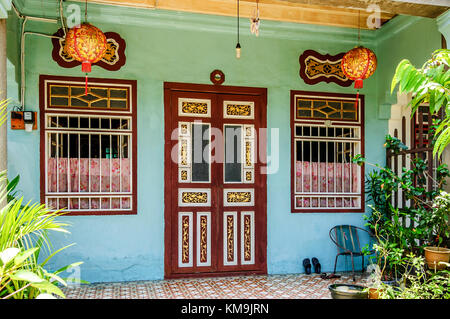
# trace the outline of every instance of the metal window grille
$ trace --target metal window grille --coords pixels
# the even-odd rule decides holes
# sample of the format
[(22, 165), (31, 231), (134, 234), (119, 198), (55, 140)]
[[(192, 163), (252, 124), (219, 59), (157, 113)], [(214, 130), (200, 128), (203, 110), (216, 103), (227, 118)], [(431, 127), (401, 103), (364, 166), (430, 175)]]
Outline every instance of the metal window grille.
[(293, 209), (299, 211), (305, 210), (309, 211), (346, 210), (350, 211), (363, 209), (363, 169), (356, 164), (352, 163), (352, 158), (357, 154), (363, 153), (362, 147), (363, 143), (363, 127), (359, 117), (359, 108), (355, 109), (354, 100), (342, 100), (334, 98), (329, 100), (318, 96), (310, 97), (301, 96), (295, 98), (293, 126), (293, 150), (294, 154), (293, 173)]
[[(51, 210), (66, 209), (71, 212), (125, 212), (133, 210), (133, 197), (134, 193), (133, 184), (133, 134), (134, 128), (129, 104), (128, 89), (113, 87), (91, 87), (88, 95), (80, 94), (75, 96), (77, 85), (47, 85), (48, 100), (45, 115), (44, 129), (45, 157), (45, 202)], [(82, 111), (69, 110), (73, 107), (82, 107), (73, 103), (75, 98), (86, 103), (85, 107), (90, 108), (103, 107), (117, 112), (105, 114), (87, 114)], [(60, 99), (57, 105), (60, 109), (52, 109), (56, 98)]]

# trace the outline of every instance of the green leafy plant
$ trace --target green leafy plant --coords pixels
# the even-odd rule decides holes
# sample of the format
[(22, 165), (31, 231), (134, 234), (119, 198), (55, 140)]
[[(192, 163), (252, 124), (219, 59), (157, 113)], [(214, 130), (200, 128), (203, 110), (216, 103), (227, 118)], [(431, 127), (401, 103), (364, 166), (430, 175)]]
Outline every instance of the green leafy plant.
[[(365, 163), (376, 168), (366, 176), (366, 192), (373, 211), (365, 217), (368, 222), (368, 226), (373, 229), (376, 220), (379, 234), (384, 237), (388, 236), (391, 243), (396, 243), (397, 247), (403, 249), (408, 252), (417, 250), (421, 251), (424, 245), (436, 239), (431, 237), (432, 229), (436, 232), (436, 227), (444, 230), (445, 208), (445, 203), (441, 200), (438, 205), (433, 203), (440, 194), (440, 189), (446, 184), (445, 179), (450, 176), (449, 171), (446, 165), (438, 165), (434, 178), (428, 175), (428, 168), (427, 161), (420, 158), (411, 158), (411, 169), (402, 168), (401, 173), (396, 173), (387, 167), (383, 167), (369, 163), (359, 156), (355, 156), (352, 161), (361, 165)], [(400, 208), (392, 206), (393, 193), (401, 190), (409, 204)], [(389, 145), (391, 150), (399, 150), (405, 148), (394, 138), (387, 136), (385, 145)], [(447, 231), (438, 231), (442, 241), (449, 237)], [(430, 179), (435, 184), (435, 188), (429, 189), (426, 182)], [(415, 226), (406, 226), (405, 220), (410, 220)], [(440, 210), (432, 209), (435, 207), (444, 207)]]
[(18, 193), (16, 190), (16, 188), (20, 180), (20, 175), (17, 175), (16, 177), (11, 180), (7, 180), (7, 186), (6, 190), (7, 194), (7, 202), (11, 202), (12, 201), (16, 198), (18, 197)]
[[(0, 208), (0, 299), (20, 299), (65, 297), (59, 286), (67, 286), (66, 280), (60, 277), (62, 273), (70, 268), (79, 266), (81, 262), (71, 264), (53, 272), (47, 271), (44, 266), (58, 253), (72, 245), (53, 251), (49, 236), (49, 232), (58, 232), (69, 233), (65, 228), (69, 225), (58, 221), (58, 217), (65, 214), (61, 211), (51, 211), (44, 205), (30, 202), (24, 203), (22, 197), (18, 198), (18, 192), (15, 190), (20, 180), (19, 176), (7, 182), (6, 172), (0, 172), (0, 205), (4, 206)], [(0, 125), (5, 122), (7, 101), (2, 101), (0, 105)], [(40, 253), (46, 251), (47, 257), (41, 262)]]
[(422, 68), (418, 69), (412, 65), (410, 61), (406, 59), (402, 60), (398, 65), (391, 84), (391, 94), (397, 85), (400, 93), (413, 93), (410, 103), (413, 115), (421, 104), (428, 103), (431, 115), (437, 115), (442, 109), (443, 118), (435, 122), (435, 136), (436, 140), (434, 144), (433, 155), (441, 155), (446, 146), (450, 144), (450, 69), (450, 50), (446, 49), (441, 49), (433, 52), (431, 59), (425, 62)]
[(435, 245), (439, 247), (442, 243), (447, 244), (446, 242), (450, 236), (450, 226), (449, 222), (450, 206), (450, 194), (442, 190), (434, 199), (432, 209), (426, 213), (421, 215), (421, 217), (418, 222), (418, 228), (423, 230), (424, 236), (426, 238), (426, 242), (431, 245)]
[(23, 203), (23, 198), (11, 200), (0, 212), (0, 253), (3, 257), (0, 266), (0, 298), (35, 298), (42, 294), (54, 294), (65, 297), (56, 284), (66, 285), (66, 282), (58, 274), (82, 263), (75, 263), (53, 272), (49, 272), (43, 268), (55, 254), (71, 246), (71, 245), (62, 248), (49, 254), (43, 262), (39, 262), (39, 255), (44, 250), (51, 252), (51, 244), (48, 237), (48, 231), (68, 233), (65, 228), (68, 224), (60, 222), (56, 219), (64, 213), (60, 211), (51, 212), (44, 205), (38, 204)]
[[(448, 218), (449, 207), (448, 194), (439, 191), (445, 184), (445, 180), (449, 175), (449, 171), (446, 165), (441, 165), (436, 168), (436, 173), (434, 177), (428, 176), (428, 167), (427, 162), (419, 157), (410, 159), (411, 169), (403, 168), (401, 172), (397, 173), (386, 167), (369, 163), (358, 154), (351, 160), (359, 165), (367, 164), (376, 168), (366, 176), (366, 192), (371, 211), (365, 215), (366, 225), (377, 239), (377, 243), (366, 249), (369, 253), (372, 247), (376, 253), (368, 257), (377, 265), (378, 269), (371, 279), (372, 285), (377, 287), (381, 285), (382, 281), (400, 280), (408, 270), (404, 261), (411, 255), (420, 255), (427, 244), (445, 243), (449, 239)], [(392, 152), (398, 152), (405, 150), (405, 146), (395, 137), (386, 136), (386, 142), (384, 146)], [(393, 193), (402, 191), (407, 204), (402, 207), (393, 206)], [(430, 177), (436, 188), (428, 189), (427, 184)]]
[(385, 138), (385, 142), (384, 147), (389, 150), (393, 151), (394, 153), (398, 153), (402, 150), (405, 150), (409, 148), (404, 144), (401, 141), (401, 140), (395, 137), (393, 137), (390, 135), (386, 135)]
[(413, 254), (409, 254), (402, 259), (401, 264), (404, 270), (400, 286), (398, 287), (382, 283), (378, 288), (379, 298), (384, 299), (450, 299), (450, 271), (446, 270), (435, 272), (426, 271), (424, 258)]

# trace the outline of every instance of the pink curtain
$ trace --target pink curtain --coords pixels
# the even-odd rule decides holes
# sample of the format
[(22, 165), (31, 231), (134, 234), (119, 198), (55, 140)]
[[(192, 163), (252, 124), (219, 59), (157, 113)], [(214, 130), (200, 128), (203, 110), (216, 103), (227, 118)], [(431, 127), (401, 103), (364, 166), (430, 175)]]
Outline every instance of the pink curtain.
[[(79, 159), (75, 158), (50, 158), (48, 161), (48, 192), (130, 192), (130, 159), (126, 158), (122, 159), (91, 159), (83, 158)], [(70, 171), (68, 173), (68, 167), (70, 167)], [(90, 182), (90, 190), (89, 187), (89, 180)]]
[[(296, 192), (306, 193), (310, 192), (315, 193), (357, 193), (359, 184), (358, 173), (359, 165), (350, 163), (324, 163), (296, 161)], [(297, 198), (297, 207), (354, 207), (358, 205), (358, 200), (353, 197), (335, 197), (331, 196), (328, 198), (308, 196), (305, 193), (303, 198)]]
[[(98, 195), (111, 195), (111, 193), (126, 193), (131, 191), (130, 182), (130, 159), (126, 158), (120, 159), (103, 159), (95, 158), (91, 159), (85, 158), (49, 158), (47, 170), (48, 185), (47, 194), (52, 193), (101, 193)], [(66, 207), (70, 209), (89, 209), (89, 199), (91, 202), (90, 209), (112, 209), (121, 208), (121, 200), (123, 209), (130, 206), (130, 201), (129, 197), (104, 198), (97, 197), (93, 194), (86, 198), (60, 198), (58, 206), (55, 199), (50, 199), (49, 203), (51, 206), (61, 208)]]

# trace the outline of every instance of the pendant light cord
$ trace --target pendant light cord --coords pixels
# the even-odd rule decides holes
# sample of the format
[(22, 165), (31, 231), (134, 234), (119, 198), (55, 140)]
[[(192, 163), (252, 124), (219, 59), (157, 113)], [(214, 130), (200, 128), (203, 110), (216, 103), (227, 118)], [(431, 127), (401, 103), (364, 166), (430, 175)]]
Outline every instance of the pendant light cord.
[(358, 10), (358, 46), (360, 46), (360, 12), (362, 11)]
[(237, 0), (237, 41), (239, 45), (239, 0)]
[(85, 2), (85, 23), (87, 23), (87, 0)]

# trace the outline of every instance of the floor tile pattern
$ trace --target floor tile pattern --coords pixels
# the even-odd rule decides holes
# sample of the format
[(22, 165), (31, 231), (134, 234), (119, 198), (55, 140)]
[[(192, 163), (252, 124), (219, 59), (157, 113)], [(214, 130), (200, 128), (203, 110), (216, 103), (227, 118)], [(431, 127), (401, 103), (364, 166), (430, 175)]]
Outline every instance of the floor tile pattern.
[(309, 275), (303, 274), (281, 275), (263, 275), (207, 278), (148, 281), (123, 282), (113, 283), (102, 283), (69, 287), (64, 289), (67, 299), (203, 299), (207, 298), (218, 299), (245, 299), (249, 298), (268, 299), (330, 299), (331, 297), (328, 286), (334, 283), (364, 284), (365, 280), (360, 276), (356, 276), (356, 282), (352, 281), (351, 273), (341, 273), (341, 278), (326, 280), (315, 274)]

